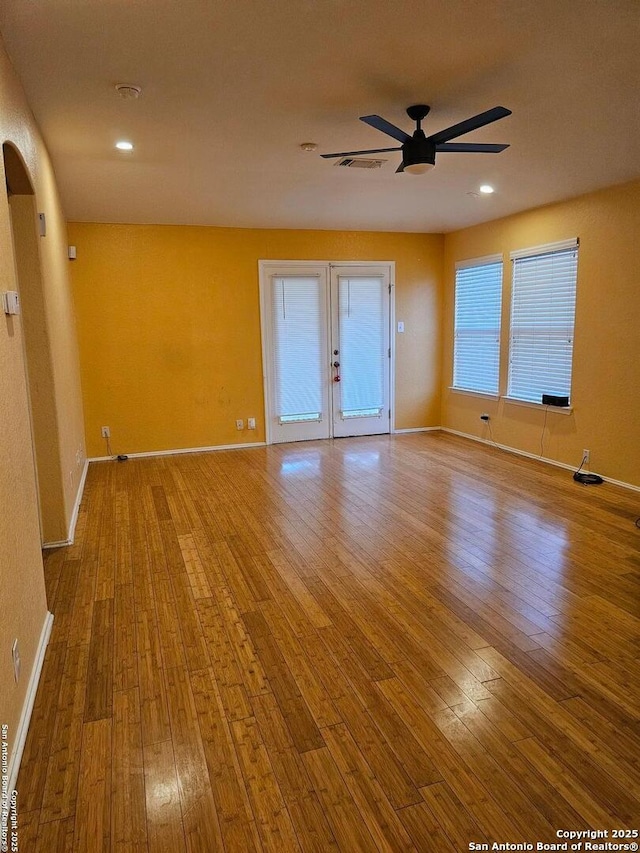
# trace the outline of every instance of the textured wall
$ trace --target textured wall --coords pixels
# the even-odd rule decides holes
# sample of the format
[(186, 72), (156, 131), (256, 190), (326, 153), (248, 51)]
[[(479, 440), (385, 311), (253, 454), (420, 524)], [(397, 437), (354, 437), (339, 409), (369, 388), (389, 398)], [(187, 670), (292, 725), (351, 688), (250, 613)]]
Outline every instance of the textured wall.
[[(99, 434), (101, 425), (111, 426), (113, 452), (138, 452), (264, 440), (264, 410), (261, 354), (258, 259), (323, 260), (396, 260), (396, 318), (405, 320), (405, 333), (396, 337), (396, 427), (404, 428), (440, 425), (440, 340), (442, 235), (315, 231), (291, 231), (168, 226), (144, 226), (71, 223), (68, 230), (79, 257), (71, 266), (81, 355), (88, 455), (105, 455), (105, 445)], [(236, 432), (235, 419), (256, 416), (257, 432)]]
[(508, 314), (510, 291), (510, 251), (575, 237), (580, 238), (573, 368), (573, 413), (569, 416), (549, 411), (544, 437), (544, 456), (578, 467), (585, 447), (591, 451), (591, 471), (640, 487), (640, 385), (637, 359), (640, 342), (640, 300), (637, 295), (640, 278), (640, 182), (629, 183), (450, 234), (445, 237), (445, 298), (443, 350), (443, 425), (472, 435), (486, 435), (479, 414), (484, 411), (491, 414), (494, 439), (499, 443), (539, 455), (545, 410), (451, 392), (453, 316), (455, 261), (504, 252), (505, 264), (502, 352), (506, 356), (509, 330), (504, 326)]
[(25, 339), (29, 396), (31, 407), (32, 428), (36, 453), (39, 498), (43, 540), (48, 543), (67, 539), (67, 520), (65, 510), (63, 479), (59, 449), (59, 439), (50, 342), (48, 331), (38, 243), (41, 239), (36, 229), (35, 197), (31, 195), (11, 195), (10, 202), (13, 239), (21, 302), (21, 323)]
[[(0, 445), (2, 452), (0, 471), (0, 588), (2, 592), (2, 618), (0, 622), (0, 722), (9, 725), (11, 738), (15, 734), (47, 609), (41, 558), (36, 482), (25, 365), (22, 316), (10, 317), (0, 314)], [(54, 401), (59, 434), (58, 450), (65, 481), (60, 492), (59, 516), (66, 521), (70, 516), (77, 490), (81, 468), (76, 465), (76, 450), (83, 450), (82, 424), (76, 349), (67, 274), (65, 224), (59, 204), (51, 165), (19, 83), (0, 44), (0, 142), (12, 144), (21, 155), (33, 186), (37, 208), (47, 215), (48, 234), (39, 243), (44, 308), (51, 346)], [(16, 290), (17, 286), (8, 198), (0, 192), (0, 290)], [(11, 644), (18, 637), (22, 659), (22, 675), (18, 685), (14, 684), (11, 660)], [(5, 187), (4, 166), (0, 158), (0, 187)]]

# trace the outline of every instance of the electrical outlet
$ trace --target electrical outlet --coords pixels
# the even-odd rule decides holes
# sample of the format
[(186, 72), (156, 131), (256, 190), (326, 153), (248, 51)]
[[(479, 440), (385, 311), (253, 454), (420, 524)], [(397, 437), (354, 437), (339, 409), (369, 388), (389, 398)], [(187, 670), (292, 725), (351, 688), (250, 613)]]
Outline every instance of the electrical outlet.
[(255, 430), (256, 428), (256, 419), (252, 417), (248, 418), (247, 425), (248, 429), (251, 430)]
[(18, 639), (16, 638), (13, 643), (12, 648), (12, 657), (14, 673), (15, 682), (18, 683), (20, 675), (21, 664), (19, 648), (18, 643)]
[(583, 464), (587, 464), (588, 465), (590, 461), (590, 450), (588, 449), (583, 449)]
[(236, 422), (236, 429), (240, 431), (244, 429), (244, 423), (243, 419), (237, 419)]
[(108, 426), (102, 426), (101, 429), (101, 436), (104, 438), (110, 438), (110, 427)]

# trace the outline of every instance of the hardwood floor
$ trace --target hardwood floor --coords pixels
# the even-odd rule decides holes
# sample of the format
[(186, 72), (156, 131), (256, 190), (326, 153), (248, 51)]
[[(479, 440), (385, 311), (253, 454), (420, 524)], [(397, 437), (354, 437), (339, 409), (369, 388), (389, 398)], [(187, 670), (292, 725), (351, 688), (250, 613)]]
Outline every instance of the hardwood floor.
[(638, 829), (640, 813), (640, 532), (633, 524), (640, 511), (640, 495), (611, 486), (578, 486), (569, 473), (441, 433), (342, 440), (91, 464), (74, 546), (46, 553), (46, 582), (54, 623), (18, 781), (20, 851), (227, 851), (464, 851), (474, 843), (560, 842), (556, 831)]

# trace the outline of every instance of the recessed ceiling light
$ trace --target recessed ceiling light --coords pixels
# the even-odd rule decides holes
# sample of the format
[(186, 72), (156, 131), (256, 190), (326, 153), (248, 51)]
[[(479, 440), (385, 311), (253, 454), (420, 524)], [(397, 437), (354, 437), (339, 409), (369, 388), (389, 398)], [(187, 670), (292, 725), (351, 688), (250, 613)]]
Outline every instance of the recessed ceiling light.
[(482, 194), (491, 194), (494, 192), (494, 188), (490, 185), (486, 184), (481, 186), (480, 187), (479, 189)]
[(134, 147), (133, 143), (128, 141), (122, 140), (117, 142), (115, 146), (118, 150), (125, 151), (132, 151)]

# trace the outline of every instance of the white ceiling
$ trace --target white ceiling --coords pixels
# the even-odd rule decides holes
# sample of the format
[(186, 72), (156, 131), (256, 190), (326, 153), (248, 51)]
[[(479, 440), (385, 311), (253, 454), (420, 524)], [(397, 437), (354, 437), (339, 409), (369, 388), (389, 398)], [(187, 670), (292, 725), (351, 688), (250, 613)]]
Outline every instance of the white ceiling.
[[(271, 227), (443, 232), (640, 176), (640, 2), (634, 0), (216, 0), (1, 0), (0, 30), (52, 155), (67, 217), (71, 220)], [(409, 131), (414, 127), (403, 111), (414, 102), (432, 105), (424, 126), (427, 135), (499, 104), (513, 110), (513, 115), (458, 140), (511, 143), (503, 154), (439, 154), (436, 168), (422, 177), (395, 173), (400, 157), (393, 153), (380, 171), (345, 169), (319, 157), (319, 153), (392, 146), (393, 140), (358, 121), (358, 116), (374, 113)], [(113, 88), (122, 81), (143, 87), (141, 99), (125, 102)], [(130, 138), (137, 146), (130, 155), (112, 148), (118, 138)], [(492, 197), (470, 196), (486, 181), (497, 188)], [(317, 153), (301, 152), (300, 143), (317, 142)]]

